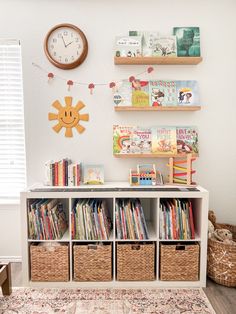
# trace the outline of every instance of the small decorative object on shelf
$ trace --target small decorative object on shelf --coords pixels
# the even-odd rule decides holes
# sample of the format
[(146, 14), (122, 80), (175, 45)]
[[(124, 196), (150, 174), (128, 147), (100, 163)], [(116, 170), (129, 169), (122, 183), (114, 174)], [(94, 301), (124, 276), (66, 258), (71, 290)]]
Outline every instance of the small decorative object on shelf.
[(113, 103), (116, 108), (120, 107), (125, 109), (130, 107), (137, 108), (153, 108), (160, 107), (164, 109), (168, 110), (169, 107), (176, 107), (175, 111), (180, 110), (183, 108), (191, 110), (191, 107), (199, 107), (200, 100), (199, 99), (199, 92), (198, 85), (197, 81), (179, 81), (153, 80), (147, 81), (134, 79), (132, 82), (126, 80), (119, 83), (114, 90), (113, 99)]
[(158, 171), (156, 171), (156, 168), (154, 164), (145, 164), (143, 165), (137, 165), (137, 169), (136, 170), (130, 169), (130, 185), (139, 185), (143, 186), (158, 185), (162, 185), (163, 183), (163, 178), (162, 174)]
[(90, 185), (99, 184), (104, 184), (104, 166), (102, 165), (89, 165), (85, 164), (84, 166), (83, 164), (83, 183), (86, 184), (92, 184)]
[(164, 126), (148, 128), (144, 129), (136, 126), (127, 126), (113, 125), (113, 153), (115, 156), (150, 157), (160, 156), (165, 157), (185, 156), (188, 152), (198, 156), (198, 135), (197, 128), (193, 126), (183, 127)]
[[(192, 162), (196, 160), (196, 158), (192, 158), (192, 154), (187, 154), (187, 158), (186, 158), (182, 160), (176, 160), (173, 157), (169, 158), (169, 162), (167, 165), (169, 168), (169, 184), (178, 184), (191, 186), (192, 185), (196, 185), (196, 183), (192, 181), (192, 175), (197, 172), (196, 171), (192, 169)], [(181, 166), (186, 163), (186, 167)]]
[(72, 163), (71, 159), (65, 158), (63, 159), (55, 162), (51, 160), (51, 161), (46, 162), (45, 167), (45, 174), (46, 178), (45, 180), (45, 184), (51, 186), (79, 186), (81, 183), (81, 163)]

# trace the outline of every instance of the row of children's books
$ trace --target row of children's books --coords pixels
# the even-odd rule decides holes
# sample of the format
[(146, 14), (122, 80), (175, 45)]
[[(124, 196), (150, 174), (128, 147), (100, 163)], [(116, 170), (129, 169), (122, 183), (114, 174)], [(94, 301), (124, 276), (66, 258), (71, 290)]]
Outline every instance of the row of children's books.
[(162, 126), (158, 127), (144, 128), (136, 126), (127, 126), (113, 125), (113, 154), (138, 154), (142, 153), (149, 154), (173, 155), (185, 153), (192, 153), (198, 154), (198, 132), (196, 127), (192, 126), (175, 127), (171, 126)]
[(127, 106), (142, 107), (156, 107), (161, 106), (165, 107), (172, 106), (196, 106), (200, 104), (198, 84), (197, 81), (160, 80), (151, 80), (149, 81), (145, 80), (135, 79), (131, 82), (128, 80), (124, 80), (116, 84), (114, 91), (113, 98), (113, 102), (115, 106), (123, 107)]
[(199, 27), (173, 27), (172, 35), (168, 35), (162, 36), (159, 32), (155, 31), (129, 31), (128, 36), (117, 36), (115, 40), (115, 56), (118, 57), (142, 57), (140, 56), (148, 57), (152, 56), (157, 57), (200, 57), (200, 31)]
[(45, 174), (46, 180), (45, 184), (47, 185), (54, 186), (79, 186), (81, 182), (81, 164), (79, 163), (72, 163), (71, 159), (65, 158), (64, 159), (57, 161), (52, 161), (52, 160), (45, 163)]
[(28, 230), (30, 239), (39, 240), (52, 240), (61, 239), (68, 227), (66, 216), (62, 203), (61, 203), (56, 199), (48, 200), (50, 199), (45, 199), (41, 200), (37, 200), (30, 204), (28, 204)]
[(181, 239), (183, 240), (194, 239), (195, 237), (194, 221), (193, 212), (192, 202), (190, 200), (178, 199), (168, 199), (166, 200), (161, 200), (160, 205), (160, 231), (159, 233), (160, 239), (177, 239), (175, 240)]
[(107, 207), (105, 201), (101, 200), (93, 199), (83, 199), (77, 201), (73, 208), (71, 216), (71, 221), (72, 239), (81, 240), (108, 240), (110, 235), (112, 226), (111, 225), (111, 221)]
[(116, 233), (117, 239), (135, 239), (144, 240), (149, 238), (147, 226), (145, 218), (143, 209), (141, 203), (139, 199), (132, 200), (128, 199), (122, 200), (116, 200), (115, 211)]

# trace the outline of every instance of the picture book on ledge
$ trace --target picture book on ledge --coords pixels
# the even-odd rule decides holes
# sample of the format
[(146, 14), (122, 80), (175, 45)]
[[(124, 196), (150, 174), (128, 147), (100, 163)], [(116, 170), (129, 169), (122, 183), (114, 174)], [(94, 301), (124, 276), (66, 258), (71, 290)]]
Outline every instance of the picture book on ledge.
[(137, 126), (129, 126), (113, 125), (113, 155), (126, 154), (154, 154), (161, 155), (174, 156), (179, 154), (182, 155), (189, 153), (198, 155), (199, 151), (198, 146), (198, 129), (194, 126), (157, 126), (148, 128), (144, 128)]
[(184, 106), (199, 106), (200, 103), (199, 94), (198, 82), (194, 80), (187, 80), (183, 81), (175, 80), (149, 80), (151, 81), (135, 79), (132, 83), (127, 80), (125, 80), (117, 84), (116, 88), (114, 89), (113, 100), (113, 104), (117, 107), (121, 106), (126, 107), (168, 107), (173, 106), (177, 107)]

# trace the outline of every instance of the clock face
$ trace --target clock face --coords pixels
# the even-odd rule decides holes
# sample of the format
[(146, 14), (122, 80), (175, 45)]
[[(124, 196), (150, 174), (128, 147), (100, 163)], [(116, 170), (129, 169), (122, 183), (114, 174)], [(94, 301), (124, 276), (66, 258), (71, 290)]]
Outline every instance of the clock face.
[(82, 31), (74, 25), (66, 24), (62, 24), (53, 28), (48, 34), (45, 41), (45, 51), (48, 58), (53, 64), (60, 68), (65, 69), (69, 69), (74, 68), (83, 62), (87, 55), (88, 47), (86, 38)]

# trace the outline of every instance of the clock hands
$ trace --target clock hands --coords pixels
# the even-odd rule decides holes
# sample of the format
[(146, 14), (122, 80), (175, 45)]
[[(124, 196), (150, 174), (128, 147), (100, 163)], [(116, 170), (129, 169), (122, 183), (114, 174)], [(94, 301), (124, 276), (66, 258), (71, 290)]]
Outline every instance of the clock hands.
[(63, 35), (62, 34), (62, 39), (65, 47), (66, 47), (66, 43), (65, 43)]
[(72, 43), (73, 43), (73, 41), (69, 43), (64, 47), (66, 47), (70, 45)]

